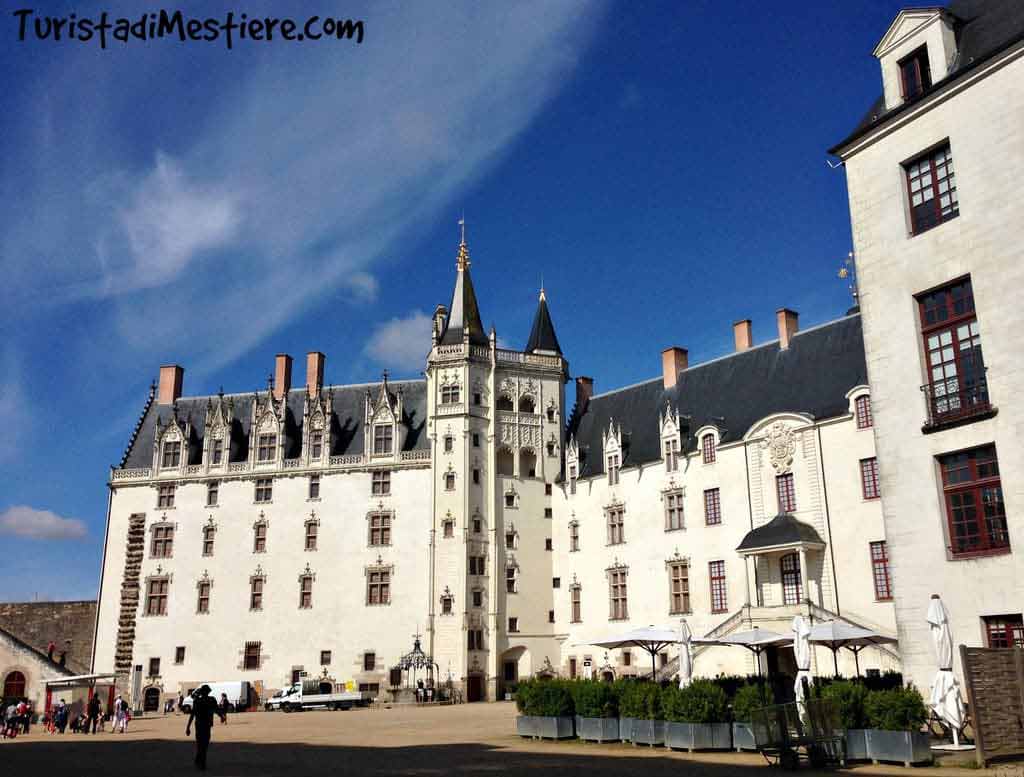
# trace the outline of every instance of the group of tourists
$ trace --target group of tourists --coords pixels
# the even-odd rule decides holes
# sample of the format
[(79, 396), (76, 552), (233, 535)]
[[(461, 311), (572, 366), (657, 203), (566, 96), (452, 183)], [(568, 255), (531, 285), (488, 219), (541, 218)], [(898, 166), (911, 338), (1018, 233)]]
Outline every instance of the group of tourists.
[(15, 738), (19, 733), (28, 734), (32, 715), (31, 706), (27, 698), (11, 701), (6, 709), (0, 710), (3, 714), (2, 729), (2, 738), (7, 739)]

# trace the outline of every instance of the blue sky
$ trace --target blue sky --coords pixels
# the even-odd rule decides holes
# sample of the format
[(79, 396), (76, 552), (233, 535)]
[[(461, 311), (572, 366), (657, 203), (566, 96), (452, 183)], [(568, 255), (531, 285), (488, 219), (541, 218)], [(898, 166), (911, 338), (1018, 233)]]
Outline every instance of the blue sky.
[[(898, 2), (722, 3), (706, 0), (634, 3), (535, 1), (512, 3), (245, 3), (248, 16), (340, 13), (365, 20), (365, 42), (209, 44), (159, 41), (100, 49), (95, 44), (18, 41), (15, 17), (3, 16), (0, 185), (0, 266), (6, 282), (0, 313), (0, 547), (4, 547), (0, 599), (95, 597), (103, 539), (108, 468), (118, 460), (160, 363), (184, 364), (187, 395), (262, 388), (276, 352), (325, 351), (330, 383), (375, 381), (384, 367), (403, 377), (419, 374), (429, 342), (429, 314), (451, 298), (458, 217), (464, 209), (481, 315), (507, 345), (523, 347), (542, 276), (558, 334), (574, 374), (593, 375), (599, 392), (659, 375), (661, 348), (684, 345), (694, 363), (729, 351), (734, 319), (752, 317), (756, 342), (775, 338), (774, 310), (787, 305), (809, 326), (842, 315), (851, 300), (835, 272), (851, 246), (843, 171), (827, 167), (825, 149), (848, 133), (881, 88), (872, 50), (901, 6)], [(52, 4), (36, 5), (37, 14), (139, 14), (137, 4)], [(209, 2), (174, 6), (198, 15), (217, 14)]]

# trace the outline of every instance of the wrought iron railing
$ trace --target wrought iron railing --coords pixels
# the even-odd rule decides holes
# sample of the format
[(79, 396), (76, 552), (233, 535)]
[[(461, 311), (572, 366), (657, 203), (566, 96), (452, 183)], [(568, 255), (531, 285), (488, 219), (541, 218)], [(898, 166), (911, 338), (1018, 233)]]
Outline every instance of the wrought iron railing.
[(965, 420), (992, 411), (986, 377), (966, 381), (958, 377), (953, 377), (921, 386), (926, 402), (927, 418), (925, 427), (936, 427)]

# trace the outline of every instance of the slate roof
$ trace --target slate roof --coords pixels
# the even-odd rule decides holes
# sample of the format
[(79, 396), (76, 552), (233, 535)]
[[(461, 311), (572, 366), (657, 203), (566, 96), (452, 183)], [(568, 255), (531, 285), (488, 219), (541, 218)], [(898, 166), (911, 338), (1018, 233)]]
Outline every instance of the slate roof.
[(533, 353), (539, 350), (562, 354), (555, 332), (546, 301), (545, 293), (541, 290), (538, 306), (525, 350), (528, 353)]
[(591, 398), (582, 412), (575, 411), (568, 427), (579, 447), (581, 478), (603, 473), (602, 436), (612, 418), (623, 434), (622, 467), (661, 460), (659, 415), (669, 404), (690, 420), (684, 420), (684, 447), (688, 452), (696, 449), (695, 431), (708, 424), (718, 427), (722, 444), (741, 439), (754, 423), (777, 412), (801, 412), (820, 420), (848, 413), (847, 393), (856, 386), (868, 384), (860, 315), (856, 314), (796, 333), (785, 351), (775, 341), (682, 370), (675, 387), (665, 390), (662, 377)]
[[(367, 389), (375, 401), (380, 391), (380, 383), (323, 387), (324, 392), (333, 392), (333, 413), (331, 421), (331, 455), (362, 454), (364, 441), (363, 426)], [(429, 450), (429, 440), (424, 432), (427, 406), (426, 381), (389, 381), (392, 392), (403, 391), (403, 413), (408, 432), (403, 450)], [(121, 468), (143, 468), (152, 466), (152, 455), (157, 420), (166, 425), (172, 417), (173, 407), (150, 401), (122, 462)], [(268, 391), (228, 395), (234, 402), (234, 420), (229, 458), (230, 462), (247, 460), (252, 403), (258, 395), (260, 401), (266, 401)], [(201, 462), (202, 441), (208, 404), (215, 396), (182, 397), (176, 402), (179, 422), (191, 421), (194, 438), (189, 441), (189, 465)], [(296, 458), (301, 452), (303, 413), (306, 391), (305, 386), (289, 391), (286, 405), (285, 458)]]
[(836, 154), (845, 146), (963, 75), (992, 57), (1024, 39), (1024, 3), (1019, 0), (951, 0), (945, 10), (954, 17), (957, 42), (957, 55), (946, 77), (936, 82), (919, 97), (904, 103), (886, 112), (884, 106), (884, 96), (878, 98), (848, 137), (829, 150), (829, 154)]
[(467, 246), (463, 242), (459, 248), (459, 259), (456, 280), (452, 302), (444, 330), (438, 342), (442, 345), (462, 344), (463, 340), (463, 332), (468, 331), (470, 344), (487, 346), (489, 342), (483, 327), (474, 288), (469, 270), (469, 259)]
[(737, 548), (739, 552), (804, 543), (821, 545), (825, 544), (816, 529), (812, 526), (799, 520), (791, 514), (780, 513), (766, 524), (752, 530), (747, 533)]

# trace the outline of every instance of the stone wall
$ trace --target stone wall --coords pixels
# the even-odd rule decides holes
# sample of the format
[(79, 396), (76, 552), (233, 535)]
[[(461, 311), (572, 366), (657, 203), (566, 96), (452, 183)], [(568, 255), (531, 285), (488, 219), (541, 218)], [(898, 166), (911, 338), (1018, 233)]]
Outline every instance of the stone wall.
[(55, 659), (59, 658), (60, 652), (67, 649), (67, 667), (82, 674), (89, 671), (93, 641), (96, 610), (96, 601), (63, 601), (59, 602), (30, 602), (0, 603), (0, 627), (45, 655), (49, 641), (56, 643)]

